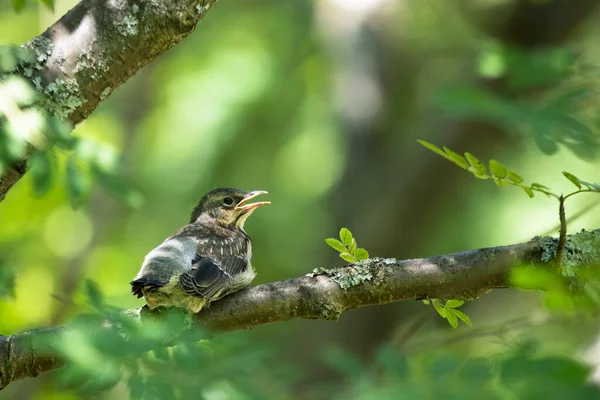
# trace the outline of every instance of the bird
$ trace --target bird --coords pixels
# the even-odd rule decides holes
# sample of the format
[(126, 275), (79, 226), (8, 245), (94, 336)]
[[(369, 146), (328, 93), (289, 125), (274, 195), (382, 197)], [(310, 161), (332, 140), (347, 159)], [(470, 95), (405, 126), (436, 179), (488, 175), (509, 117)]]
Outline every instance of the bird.
[(219, 188), (206, 193), (192, 211), (189, 223), (180, 229), (147, 254), (138, 273), (130, 283), (132, 294), (138, 298), (144, 297), (148, 308), (169, 307), (185, 308), (189, 312), (194, 314), (218, 299), (249, 286), (256, 275), (251, 263), (252, 253), (252, 244), (251, 239), (244, 229), (244, 225), (249, 216), (259, 207), (271, 203), (267, 201), (248, 203), (253, 199), (268, 192), (260, 190), (250, 192), (234, 188)]

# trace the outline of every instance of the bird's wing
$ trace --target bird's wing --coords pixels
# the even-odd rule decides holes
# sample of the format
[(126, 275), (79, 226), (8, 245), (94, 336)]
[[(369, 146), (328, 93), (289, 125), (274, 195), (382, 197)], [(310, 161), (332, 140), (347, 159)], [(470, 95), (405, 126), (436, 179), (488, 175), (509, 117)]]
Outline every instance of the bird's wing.
[(168, 238), (161, 244), (146, 255), (144, 262), (138, 274), (130, 284), (132, 293), (139, 298), (143, 296), (145, 292), (150, 292), (155, 291), (168, 284), (171, 278), (179, 272), (189, 269), (196, 253), (197, 245), (197, 240), (193, 236), (176, 234)]
[(192, 269), (181, 274), (179, 282), (181, 288), (187, 295), (212, 299), (219, 298), (226, 294), (235, 281), (235, 276), (243, 272), (249, 265), (249, 253), (250, 239), (243, 232), (226, 238), (213, 236), (199, 240), (196, 255), (192, 261)]

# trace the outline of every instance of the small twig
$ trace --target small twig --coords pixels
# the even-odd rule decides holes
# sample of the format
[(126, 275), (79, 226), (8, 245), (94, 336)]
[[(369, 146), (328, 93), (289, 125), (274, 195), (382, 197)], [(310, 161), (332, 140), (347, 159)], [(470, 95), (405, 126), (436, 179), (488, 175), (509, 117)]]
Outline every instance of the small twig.
[(555, 264), (557, 270), (560, 270), (562, 262), (564, 251), (566, 245), (567, 231), (567, 224), (565, 212), (565, 208), (564, 204), (567, 197), (566, 198), (562, 194), (559, 198), (559, 209), (560, 229), (559, 242), (556, 255)]
[[(570, 216), (567, 221), (568, 224), (572, 223), (588, 213), (592, 210), (597, 206), (600, 205), (600, 202), (596, 201), (589, 204)], [(548, 230), (538, 236), (547, 236), (553, 234), (561, 228), (561, 223)]]

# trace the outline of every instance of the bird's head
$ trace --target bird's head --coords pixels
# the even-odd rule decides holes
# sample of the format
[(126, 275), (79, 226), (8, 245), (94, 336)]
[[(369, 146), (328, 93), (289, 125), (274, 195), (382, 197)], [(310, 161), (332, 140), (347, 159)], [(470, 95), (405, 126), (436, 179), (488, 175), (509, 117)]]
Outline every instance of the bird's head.
[(252, 213), (257, 208), (271, 203), (267, 201), (250, 203), (249, 201), (262, 194), (267, 194), (267, 191), (255, 191), (249, 192), (233, 188), (219, 188), (211, 191), (204, 195), (196, 207), (192, 211), (190, 223), (201, 221), (214, 221), (223, 226), (235, 226), (242, 229), (246, 220)]

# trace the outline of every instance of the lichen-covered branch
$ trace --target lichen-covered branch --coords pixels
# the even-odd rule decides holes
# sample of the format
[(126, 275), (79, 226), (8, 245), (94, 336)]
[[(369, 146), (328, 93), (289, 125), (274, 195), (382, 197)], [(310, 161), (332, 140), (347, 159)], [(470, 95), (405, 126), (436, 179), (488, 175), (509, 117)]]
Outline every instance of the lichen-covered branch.
[[(398, 301), (425, 298), (448, 298), (475, 299), (493, 288), (510, 286), (507, 277), (511, 266), (525, 263), (548, 264), (556, 255), (558, 240), (544, 236), (522, 244), (473, 250), (452, 254), (420, 259), (402, 260), (374, 258), (359, 263), (332, 269), (319, 268), (305, 276), (284, 281), (260, 285), (228, 296), (199, 313), (194, 319), (196, 324), (216, 332), (248, 329), (259, 325), (299, 318), (311, 319), (334, 320), (347, 310), (365, 306), (383, 304)], [(47, 345), (47, 338), (64, 334), (69, 328), (65, 326), (31, 331), (15, 335), (0, 337), (0, 389), (17, 379), (36, 376), (43, 372), (58, 368), (63, 364), (56, 351)], [(582, 232), (568, 237), (564, 252), (563, 267), (574, 268), (600, 262), (600, 229), (589, 232)], [(141, 324), (148, 313), (130, 309), (126, 314)], [(103, 324), (102, 329), (115, 329), (109, 324)], [(151, 314), (151, 318), (160, 318), (160, 314)]]
[[(194, 30), (197, 23), (214, 4), (216, 0), (83, 0), (42, 34), (24, 45), (35, 53), (34, 61), (20, 68), (19, 73), (31, 81), (36, 90), (43, 94), (45, 109), (75, 126), (82, 121), (108, 96), (138, 71), (161, 54), (178, 43)], [(0, 176), (0, 202), (4, 199), (7, 192), (27, 172), (27, 161), (23, 160)]]

